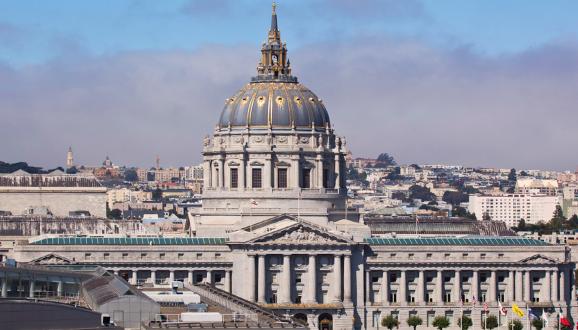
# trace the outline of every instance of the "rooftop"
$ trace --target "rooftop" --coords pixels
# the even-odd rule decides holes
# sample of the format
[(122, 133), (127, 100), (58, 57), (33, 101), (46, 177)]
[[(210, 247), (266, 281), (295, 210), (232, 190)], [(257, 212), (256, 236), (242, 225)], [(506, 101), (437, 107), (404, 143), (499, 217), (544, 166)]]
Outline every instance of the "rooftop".
[(32, 245), (224, 245), (228, 239), (224, 238), (183, 237), (54, 237), (50, 238), (46, 238), (31, 242)]
[(406, 245), (410, 246), (421, 245), (429, 245), (431, 246), (438, 245), (451, 246), (449, 245), (458, 246), (462, 245), (465, 246), (542, 246), (549, 245), (548, 243), (538, 240), (519, 237), (491, 237), (468, 236), (464, 237), (438, 237), (424, 238), (418, 237), (396, 238), (369, 238), (365, 239), (365, 242), (371, 245)]

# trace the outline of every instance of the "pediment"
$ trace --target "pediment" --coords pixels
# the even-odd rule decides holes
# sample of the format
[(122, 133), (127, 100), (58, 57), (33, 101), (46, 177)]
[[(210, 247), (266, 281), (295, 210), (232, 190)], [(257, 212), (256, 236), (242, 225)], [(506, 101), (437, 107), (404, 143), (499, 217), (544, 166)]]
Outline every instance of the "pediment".
[(295, 223), (297, 224), (270, 233), (257, 238), (252, 241), (254, 243), (279, 244), (317, 245), (332, 244), (344, 244), (351, 243), (350, 239), (317, 228), (311, 227), (306, 224), (300, 223)]
[(36, 264), (44, 265), (65, 264), (73, 264), (74, 262), (67, 258), (66, 258), (52, 253), (47, 255), (46, 255), (36, 259), (32, 260), (31, 263)]
[(537, 254), (530, 257), (520, 260), (520, 263), (527, 264), (554, 264), (558, 263), (558, 261), (552, 258), (544, 256), (540, 254)]

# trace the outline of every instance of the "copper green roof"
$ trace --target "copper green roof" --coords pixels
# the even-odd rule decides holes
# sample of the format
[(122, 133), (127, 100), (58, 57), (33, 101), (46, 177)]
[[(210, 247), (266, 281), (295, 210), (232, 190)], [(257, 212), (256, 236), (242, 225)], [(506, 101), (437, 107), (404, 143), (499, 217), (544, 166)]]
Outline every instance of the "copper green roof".
[(365, 239), (365, 242), (371, 245), (448, 245), (457, 246), (461, 245), (470, 246), (539, 246), (550, 245), (545, 242), (538, 240), (520, 237), (482, 237), (477, 236), (473, 237), (414, 237), (392, 238), (382, 238), (374, 237)]
[(57, 237), (55, 238), (45, 238), (30, 243), (34, 245), (222, 245), (226, 243), (227, 239), (225, 238), (201, 237)]

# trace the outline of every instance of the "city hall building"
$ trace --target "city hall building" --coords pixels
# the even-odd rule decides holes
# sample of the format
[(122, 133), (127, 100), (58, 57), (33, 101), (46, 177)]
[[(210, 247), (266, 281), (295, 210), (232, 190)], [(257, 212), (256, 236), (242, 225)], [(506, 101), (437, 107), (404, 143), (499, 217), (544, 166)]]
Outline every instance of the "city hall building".
[(463, 313), (472, 317), (475, 329), (479, 329), (482, 321), (482, 304), (486, 303), (490, 313), (497, 316), (499, 303), (508, 308), (515, 303), (524, 308), (531, 307), (536, 315), (550, 314), (550, 328), (555, 329), (558, 310), (577, 320), (574, 269), (568, 248), (522, 237), (458, 235), (399, 236), (382, 234), (375, 237), (356, 213), (346, 209), (345, 165), (346, 141), (335, 134), (324, 103), (292, 75), (286, 46), (281, 40), (274, 7), (271, 27), (262, 49), (256, 77), (227, 100), (212, 136), (205, 138), (203, 148), (205, 189), (202, 208), (190, 214), (190, 232), (184, 237), (129, 237), (123, 236), (85, 237), (39, 237), (14, 247), (13, 254), (18, 261), (40, 264), (100, 265), (125, 277), (133, 284), (167, 285), (173, 280), (181, 280), (191, 284), (208, 283), (263, 306), (307, 321), (311, 329), (378, 329), (383, 316), (394, 315), (400, 322), (399, 329), (410, 329), (405, 322), (410, 315), (419, 315), (429, 329), (435, 316), (448, 316), (452, 329), (458, 329), (457, 319)]

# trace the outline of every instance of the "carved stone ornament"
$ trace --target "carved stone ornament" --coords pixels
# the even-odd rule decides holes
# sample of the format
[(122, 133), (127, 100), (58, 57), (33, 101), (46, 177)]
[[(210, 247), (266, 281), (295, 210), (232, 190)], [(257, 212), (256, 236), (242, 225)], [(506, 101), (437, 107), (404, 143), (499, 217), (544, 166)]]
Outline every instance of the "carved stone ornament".
[(254, 142), (259, 143), (263, 142), (263, 138), (260, 136), (255, 136), (257, 137), (253, 137), (252, 140)]
[(300, 138), (300, 142), (305, 144), (308, 143), (309, 143), (309, 137), (304, 137), (306, 136)]
[(210, 138), (209, 136), (205, 136), (203, 143), (205, 147), (209, 146), (210, 144)]
[(304, 230), (303, 227), (299, 227), (296, 231), (287, 232), (283, 235), (272, 241), (275, 243), (292, 243), (290, 244), (299, 243), (316, 243), (314, 244), (332, 242), (330, 238), (326, 237), (314, 232)]
[(287, 143), (287, 139), (288, 140), (286, 136), (281, 136), (277, 137), (277, 142), (280, 143)]

